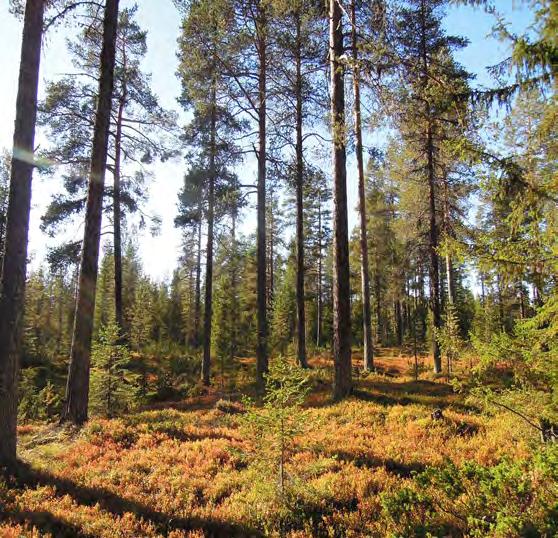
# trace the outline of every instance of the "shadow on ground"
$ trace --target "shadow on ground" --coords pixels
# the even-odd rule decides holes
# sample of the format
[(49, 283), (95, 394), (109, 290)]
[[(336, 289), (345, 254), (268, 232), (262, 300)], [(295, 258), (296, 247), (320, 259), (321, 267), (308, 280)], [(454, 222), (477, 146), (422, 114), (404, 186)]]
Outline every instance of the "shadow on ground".
[[(58, 496), (70, 495), (78, 504), (89, 506), (99, 505), (101, 509), (117, 516), (122, 516), (127, 513), (131, 513), (144, 520), (152, 523), (161, 534), (165, 535), (174, 530), (183, 530), (190, 531), (199, 530), (203, 531), (205, 536), (217, 538), (240, 537), (258, 537), (263, 536), (258, 530), (240, 525), (195, 517), (177, 517), (157, 511), (152, 508), (132, 500), (123, 498), (104, 488), (94, 488), (81, 485), (69, 480), (61, 478), (45, 471), (35, 469), (28, 464), (20, 461), (15, 469), (8, 478), (10, 487), (23, 488), (34, 488), (44, 486), (54, 487)], [(7, 518), (16, 523), (27, 523), (35, 526), (43, 531), (52, 533), (56, 536), (66, 536), (89, 537), (82, 530), (74, 525), (59, 519), (46, 512), (31, 512), (23, 510), (7, 512)]]

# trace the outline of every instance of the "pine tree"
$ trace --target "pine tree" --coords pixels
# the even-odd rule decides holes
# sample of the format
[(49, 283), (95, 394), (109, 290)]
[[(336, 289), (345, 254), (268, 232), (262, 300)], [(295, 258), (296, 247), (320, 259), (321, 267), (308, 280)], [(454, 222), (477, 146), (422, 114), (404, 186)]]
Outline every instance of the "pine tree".
[(63, 419), (81, 426), (88, 418), (89, 376), (91, 347), (97, 278), (97, 270), (100, 242), (104, 182), (107, 157), (112, 95), (114, 84), (114, 73), (119, 0), (107, 0), (103, 25), (103, 45), (101, 55), (98, 102), (95, 122), (89, 179), (89, 186), (86, 210), (84, 238), (81, 262), (74, 329)]
[(294, 130), (294, 161), (289, 174), (289, 186), (294, 186), (296, 215), (297, 276), (296, 281), (297, 307), (297, 356), (301, 367), (307, 367), (305, 271), (307, 266), (305, 254), (305, 218), (304, 214), (307, 171), (307, 165), (305, 161), (305, 142), (308, 137), (303, 131), (313, 122), (314, 118), (326, 109), (326, 99), (321, 90), (320, 77), (325, 69), (322, 58), (325, 45), (325, 19), (317, 2), (302, 0), (275, 2), (277, 14), (273, 30), (281, 50), (289, 61), (280, 63), (275, 67), (284, 81), (278, 93), (278, 101), (285, 101), (281, 108), (280, 117), (283, 129), (288, 133), (291, 122)]
[(360, 47), (357, 22), (357, 0), (352, 0), (350, 7), (351, 39), (352, 56), (351, 60), (353, 84), (355, 149), (357, 164), (359, 203), (360, 233), (360, 252), (361, 286), (363, 341), (363, 368), (368, 371), (373, 369), (373, 352), (370, 298), (370, 282), (367, 233), (368, 233), (365, 188), (364, 157), (363, 152), (361, 98), (361, 69), (359, 57)]
[[(395, 24), (397, 39), (396, 51), (402, 65), (402, 90), (398, 96), (399, 102), (410, 104), (400, 109), (398, 122), (403, 138), (410, 145), (420, 161), (420, 172), (428, 189), (428, 227), (430, 302), (433, 330), (433, 335), (442, 325), (442, 304), (439, 255), (441, 219), (440, 195), (442, 174), (439, 147), (448, 134), (446, 127), (446, 114), (459, 116), (458, 108), (463, 101), (460, 96), (467, 93), (468, 74), (453, 60), (452, 51), (465, 46), (465, 41), (457, 37), (445, 35), (443, 31), (441, 10), (446, 0), (413, 0), (403, 5)], [(442, 372), (439, 344), (433, 336), (432, 343), (435, 372)]]
[(11, 166), (9, 199), (3, 253), (0, 288), (0, 466), (12, 465), (16, 458), (17, 390), (25, 285), (32, 179), (35, 147), (34, 143), (42, 36), (46, 0), (28, 0), (25, 7), (15, 125)]
[[(147, 166), (156, 158), (166, 159), (173, 151), (174, 115), (164, 110), (151, 90), (149, 76), (142, 72), (140, 65), (147, 52), (146, 35), (134, 19), (137, 7), (120, 11), (117, 31), (115, 79), (108, 145), (108, 168), (113, 177), (112, 185), (104, 188), (103, 213), (109, 215), (112, 221), (115, 307), (116, 322), (124, 330), (124, 319), (122, 263), (122, 227), (126, 215), (137, 213), (146, 200)], [(96, 9), (90, 8), (85, 15), (90, 23), (85, 26), (78, 39), (69, 41), (68, 48), (78, 74), (65, 76), (48, 84), (46, 97), (41, 106), (41, 123), (47, 127), (52, 144), (44, 153), (47, 158), (63, 166), (65, 192), (55, 195), (42, 218), (42, 228), (53, 236), (71, 219), (83, 213), (86, 204), (87, 168), (90, 156), (97, 92), (91, 81), (98, 77), (102, 37), (102, 21), (98, 19)]]
[(344, 67), (341, 58), (344, 53), (344, 39), (341, 6), (337, 0), (329, 0), (330, 45), (331, 97), (331, 129), (333, 141), (333, 188), (334, 210), (333, 215), (334, 231), (333, 248), (334, 254), (333, 277), (333, 319), (334, 377), (333, 394), (336, 399), (345, 398), (352, 390), (351, 337), (349, 264), (346, 168), (346, 125), (345, 118)]

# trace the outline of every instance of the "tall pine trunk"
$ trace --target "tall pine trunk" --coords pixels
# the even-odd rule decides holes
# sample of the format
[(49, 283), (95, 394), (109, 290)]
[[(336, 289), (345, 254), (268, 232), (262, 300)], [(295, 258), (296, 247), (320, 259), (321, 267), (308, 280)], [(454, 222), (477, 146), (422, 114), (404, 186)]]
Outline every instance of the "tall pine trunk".
[(256, 23), (258, 38), (257, 42), (259, 61), (258, 88), (258, 128), (259, 146), (257, 154), (258, 162), (257, 191), (257, 338), (256, 361), (256, 382), (260, 393), (264, 388), (264, 376), (268, 368), (267, 344), (268, 326), (267, 328), (266, 282), (266, 162), (267, 157), (266, 153), (267, 77), (267, 22), (264, 7), (260, 5)]
[(212, 302), (213, 294), (213, 260), (214, 226), (215, 189), (216, 175), (215, 156), (216, 150), (216, 99), (215, 82), (213, 82), (211, 92), (211, 110), (209, 172), (208, 209), (207, 219), (208, 223), (206, 257), (205, 307), (204, 314), (204, 344), (202, 366), (202, 381), (204, 385), (209, 386), (210, 382), (211, 352), (211, 340), (212, 318), (213, 306)]
[(31, 201), (32, 176), (34, 164), (34, 146), (42, 34), (44, 18), (45, 0), (28, 0), (25, 9), (14, 133), (9, 196), (0, 295), (0, 467), (13, 465), (16, 459), (17, 425), (17, 388), (23, 317), (29, 224)]
[(88, 417), (89, 380), (91, 349), (101, 231), (103, 196), (106, 166), (114, 76), (115, 56), (119, 0), (107, 0), (104, 14), (98, 102), (94, 130), (85, 221), (85, 226), (73, 336), (65, 403), (62, 418), (78, 425), (84, 424)]
[[(438, 232), (436, 198), (436, 185), (434, 155), (434, 142), (430, 106), (429, 102), (425, 99), (426, 142), (427, 174), (429, 193), (429, 251), (430, 265), (429, 269), (430, 291), (430, 306), (433, 324), (432, 339), (432, 348), (435, 373), (441, 373), (442, 369), (440, 346), (436, 337), (436, 333), (441, 327), (440, 262), (438, 252)], [(420, 40), (422, 63), (422, 75), (424, 91), (428, 90), (429, 68), (427, 50), (427, 34), (425, 1), (421, 0), (421, 17)]]
[(304, 176), (303, 155), (303, 111), (302, 88), (302, 66), (301, 51), (302, 51), (300, 14), (296, 14), (296, 54), (295, 58), (296, 68), (296, 80), (295, 84), (296, 100), (296, 208), (297, 212), (296, 221), (297, 268), (296, 281), (297, 325), (297, 357), (301, 367), (307, 368), (305, 321), (305, 291), (304, 287), (305, 273), (304, 244), (303, 197)]
[(114, 279), (115, 315), (116, 321), (119, 331), (119, 336), (123, 336), (124, 323), (123, 314), (123, 307), (122, 288), (123, 284), (122, 265), (121, 208), (121, 185), (122, 127), (123, 115), (126, 99), (126, 90), (124, 86), (123, 94), (119, 102), (116, 130), (115, 143), (115, 157), (113, 191), (113, 222), (114, 244)]
[(334, 374), (333, 395), (335, 399), (342, 399), (352, 392), (350, 296), (349, 265), (347, 196), (346, 173), (346, 135), (344, 81), (344, 68), (340, 58), (344, 53), (343, 37), (342, 12), (338, 0), (329, 0), (330, 42), (331, 100), (331, 114), (333, 145), (334, 229), (333, 247), (334, 253), (333, 276), (333, 334)]
[(197, 245), (196, 268), (195, 293), (194, 316), (194, 323), (193, 346), (197, 349), (200, 344), (200, 331), (201, 309), (201, 275), (202, 227), (202, 220), (203, 210), (200, 202), (199, 213), (199, 217), (197, 231)]
[(356, 21), (356, 0), (351, 2), (351, 26), (353, 70), (354, 114), (356, 144), (355, 149), (357, 162), (358, 176), (359, 210), (360, 226), (361, 276), (362, 309), (363, 321), (363, 341), (364, 345), (363, 356), (363, 370), (369, 371), (373, 369), (373, 353), (370, 299), (370, 285), (367, 232), (368, 218), (367, 220), (363, 153), (360, 84), (360, 74), (358, 54), (358, 43)]
[(429, 194), (429, 232), (430, 278), (430, 306), (432, 314), (433, 325), (432, 346), (435, 373), (441, 373), (442, 369), (441, 354), (440, 346), (436, 337), (436, 333), (441, 327), (440, 277), (438, 247), (438, 228), (436, 220), (436, 195), (434, 165), (434, 155), (432, 127), (428, 124), (427, 133), (427, 162)]

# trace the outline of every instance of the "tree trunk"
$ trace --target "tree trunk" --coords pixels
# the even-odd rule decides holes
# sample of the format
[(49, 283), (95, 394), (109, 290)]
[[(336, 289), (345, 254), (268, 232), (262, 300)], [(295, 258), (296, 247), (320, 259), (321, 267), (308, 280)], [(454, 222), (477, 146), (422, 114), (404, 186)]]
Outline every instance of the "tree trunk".
[(202, 223), (202, 217), (203, 211), (200, 203), (199, 214), (198, 229), (197, 248), (196, 271), (195, 294), (194, 319), (194, 331), (193, 340), (194, 348), (198, 349), (200, 342), (200, 330), (201, 308), (201, 267)]
[(455, 301), (455, 285), (453, 271), (453, 265), (449, 253), (446, 253), (445, 257), (446, 271), (447, 285), (448, 301), (449, 305), (454, 305)]
[(501, 275), (497, 273), (497, 281), (496, 279), (497, 287), (498, 313), (499, 319), (500, 330), (505, 331), (506, 329), (505, 323), (504, 306), (503, 296), (502, 289), (503, 285)]
[(374, 280), (375, 294), (376, 309), (377, 323), (377, 339), (381, 345), (385, 345), (386, 339), (384, 333), (384, 325), (382, 311), (382, 304), (381, 281), (379, 271), (379, 262), (376, 257), (376, 268)]
[(239, 312), (238, 311), (238, 287), (237, 252), (236, 227), (237, 213), (236, 203), (234, 203), (231, 216), (231, 246), (232, 250), (231, 269), (231, 292), (232, 296), (231, 307), (231, 333), (230, 356), (230, 362), (233, 363), (237, 353), (237, 328)]
[(267, 223), (268, 229), (266, 239), (268, 250), (267, 254), (268, 272), (267, 295), (267, 308), (269, 313), (272, 313), (273, 306), (275, 285), (274, 272), (274, 260), (275, 262), (274, 250), (275, 246), (274, 241), (274, 228), (275, 224), (274, 219), (274, 196), (273, 189), (270, 190), (268, 203), (269, 213), (267, 216)]
[(122, 337), (124, 325), (123, 314), (122, 283), (123, 279), (122, 274), (122, 258), (121, 217), (121, 158), (122, 126), (123, 114), (126, 101), (126, 90), (124, 85), (123, 94), (119, 103), (117, 119), (115, 142), (115, 156), (113, 194), (113, 216), (114, 246), (114, 263), (115, 307), (115, 317), (119, 332), (119, 336)]
[(17, 387), (23, 316), (32, 179), (34, 163), (34, 146), (42, 34), (45, 4), (45, 0), (27, 0), (24, 20), (13, 145), (9, 196), (4, 253), (0, 292), (0, 467), (13, 465), (16, 459), (17, 425)]
[(216, 175), (215, 159), (216, 147), (216, 97), (215, 84), (213, 81), (211, 92), (211, 105), (210, 148), (208, 206), (208, 211), (207, 218), (208, 224), (206, 258), (205, 308), (204, 313), (204, 344), (202, 366), (202, 381), (205, 386), (210, 386), (211, 344), (212, 314), (213, 307), (212, 303), (213, 281), (213, 259), (214, 225), (215, 189)]
[(421, 324), (421, 342), (426, 342), (427, 326), (427, 312), (426, 303), (427, 305), (425, 290), (424, 268), (421, 262), (419, 262), (419, 278), (418, 276), (419, 284), (419, 302), (421, 309), (421, 314), (420, 318)]
[(259, 146), (257, 154), (258, 160), (257, 199), (257, 339), (256, 362), (256, 382), (260, 393), (264, 388), (264, 373), (268, 370), (267, 339), (266, 269), (266, 145), (267, 55), (267, 23), (264, 8), (260, 5), (257, 20), (258, 46), (259, 64), (258, 87), (258, 126)]
[(321, 190), (319, 190), (318, 195), (318, 261), (317, 298), (317, 317), (316, 340), (316, 344), (319, 349), (321, 345), (322, 329), (322, 312), (323, 308), (322, 291), (323, 270), (322, 253), (322, 211)]
[(436, 331), (441, 328), (440, 284), (438, 246), (438, 231), (436, 217), (435, 180), (434, 172), (433, 141), (432, 129), (429, 124), (427, 131), (427, 149), (428, 171), (429, 199), (429, 243), (430, 265), (430, 305), (432, 314), (433, 324), (432, 347), (435, 373), (441, 373), (442, 369), (441, 352), (439, 344), (436, 338)]
[(301, 24), (300, 15), (297, 13), (296, 20), (296, 125), (296, 207), (297, 211), (296, 226), (297, 264), (296, 287), (297, 317), (297, 355), (301, 368), (307, 368), (305, 321), (305, 291), (304, 287), (305, 275), (304, 245), (303, 196), (304, 177), (303, 156), (303, 116), (301, 51), (302, 47), (301, 36)]
[(361, 282), (363, 329), (363, 341), (364, 345), (363, 356), (363, 369), (369, 371), (373, 369), (373, 353), (370, 298), (370, 285), (368, 251), (367, 228), (368, 222), (366, 208), (365, 183), (364, 172), (360, 89), (360, 74), (358, 54), (358, 43), (356, 21), (356, 1), (352, 0), (351, 5), (351, 24), (353, 71), (354, 115), (356, 144), (355, 149), (357, 162), (359, 203), (360, 232), (361, 268)]
[(338, 0), (329, 0), (330, 42), (331, 100), (331, 113), (333, 144), (334, 229), (333, 247), (334, 253), (333, 276), (333, 334), (334, 374), (333, 395), (335, 399), (341, 399), (350, 394), (352, 389), (350, 297), (348, 225), (346, 171), (346, 136), (344, 82), (344, 68), (340, 58), (344, 54), (343, 37), (342, 12)]
[(103, 197), (113, 87), (119, 0), (107, 0), (104, 14), (98, 103), (94, 130), (85, 221), (85, 226), (73, 336), (65, 403), (62, 420), (68, 420), (77, 425), (83, 424), (88, 419), (89, 378), (91, 347), (100, 243)]

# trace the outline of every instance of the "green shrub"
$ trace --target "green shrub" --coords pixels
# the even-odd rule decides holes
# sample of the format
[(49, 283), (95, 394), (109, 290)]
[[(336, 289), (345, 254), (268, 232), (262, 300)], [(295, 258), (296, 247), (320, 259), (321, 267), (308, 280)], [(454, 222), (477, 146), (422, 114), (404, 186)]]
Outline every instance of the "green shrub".
[(443, 467), (432, 467), (414, 477), (410, 484), (393, 492), (382, 494), (381, 499), (383, 509), (395, 536), (418, 536), (454, 534), (475, 537), (497, 537), (506, 538), (528, 536), (556, 536), (558, 532), (558, 446), (549, 446), (527, 460), (517, 461), (505, 460), (490, 468), (474, 462), (467, 462), (460, 466), (448, 462)]

